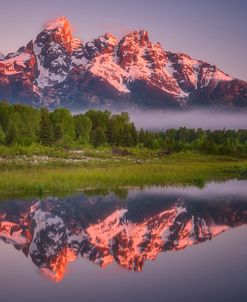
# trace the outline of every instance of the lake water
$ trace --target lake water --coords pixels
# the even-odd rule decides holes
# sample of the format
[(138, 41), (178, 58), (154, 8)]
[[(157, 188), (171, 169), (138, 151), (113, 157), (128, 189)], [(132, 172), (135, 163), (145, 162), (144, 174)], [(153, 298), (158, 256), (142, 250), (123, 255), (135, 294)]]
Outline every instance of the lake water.
[(89, 191), (72, 196), (27, 200), (9, 200), (0, 202), (0, 282), (1, 302), (68, 301), (119, 301), (163, 301), (208, 301), (215, 302), (226, 301), (247, 302), (247, 181), (232, 181), (224, 183), (209, 183), (202, 190), (194, 187), (181, 188), (171, 187), (167, 188), (153, 187), (141, 190), (137, 189), (109, 191)]

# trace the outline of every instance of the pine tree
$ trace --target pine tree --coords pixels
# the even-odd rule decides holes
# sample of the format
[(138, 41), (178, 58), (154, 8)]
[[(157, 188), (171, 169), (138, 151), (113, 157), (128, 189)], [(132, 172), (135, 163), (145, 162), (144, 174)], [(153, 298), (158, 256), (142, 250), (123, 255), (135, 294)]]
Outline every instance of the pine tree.
[(90, 133), (92, 127), (92, 123), (89, 117), (86, 116), (82, 114), (75, 116), (75, 129), (76, 139), (80, 141), (82, 144), (86, 144), (89, 143)]
[(132, 146), (136, 146), (138, 142), (138, 134), (134, 123), (132, 121), (130, 128), (130, 130), (132, 138)]
[(1, 126), (0, 127), (0, 144), (4, 144), (5, 140), (5, 134)]
[(105, 144), (106, 142), (106, 136), (103, 129), (101, 127), (97, 127), (94, 131), (92, 137), (92, 143), (94, 147), (97, 147)]
[(10, 145), (14, 143), (15, 141), (16, 143), (17, 135), (17, 127), (14, 121), (10, 121), (6, 135), (5, 141), (6, 143), (6, 145)]
[(53, 136), (53, 132), (52, 125), (50, 120), (49, 113), (47, 109), (42, 109), (41, 112), (41, 117), (39, 133), (39, 139), (42, 145), (51, 145)]
[(143, 128), (140, 129), (142, 130), (140, 130), (138, 139), (139, 143), (140, 143), (144, 144), (145, 140), (145, 133)]
[(62, 123), (55, 123), (53, 126), (53, 135), (54, 141), (56, 141), (60, 140), (63, 136), (63, 127)]

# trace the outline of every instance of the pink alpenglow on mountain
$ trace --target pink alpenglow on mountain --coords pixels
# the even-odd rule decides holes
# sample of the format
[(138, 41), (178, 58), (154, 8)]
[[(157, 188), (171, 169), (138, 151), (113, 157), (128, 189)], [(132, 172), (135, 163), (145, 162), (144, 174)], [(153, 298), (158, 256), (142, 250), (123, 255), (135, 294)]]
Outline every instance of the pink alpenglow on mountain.
[(149, 38), (148, 32), (144, 30), (136, 31), (128, 34), (118, 41), (111, 33), (107, 33), (89, 42), (83, 43), (80, 39), (73, 37), (70, 23), (64, 16), (48, 23), (38, 35), (35, 40), (31, 40), (25, 47), (21, 47), (18, 51), (5, 56), (0, 53), (0, 98), (7, 100), (52, 108), (60, 106), (83, 109), (93, 107), (126, 108), (130, 106), (153, 108), (183, 108), (216, 106), (226, 108), (247, 108), (247, 83), (238, 79), (233, 78), (216, 67), (200, 60), (194, 59), (184, 53), (173, 53), (163, 49), (159, 43), (152, 43)]
[[(57, 282), (62, 280), (69, 264), (77, 259), (83, 258), (104, 268), (114, 263), (125, 269), (138, 272), (142, 271), (145, 261), (154, 260), (162, 253), (179, 251), (207, 241), (230, 229), (247, 224), (247, 206), (245, 202), (239, 203), (229, 201), (216, 203), (198, 202), (194, 204), (184, 202), (180, 197), (169, 203), (157, 204), (151, 202), (136, 212), (136, 207), (131, 205), (123, 207), (123, 200), (115, 200), (113, 195), (98, 198), (91, 196), (84, 202), (79, 199), (75, 202), (70, 199), (59, 200), (49, 199), (43, 201), (23, 202), (19, 204), (14, 201), (2, 205), (0, 209), (0, 237), (5, 243), (10, 244), (30, 258), (35, 265), (48, 277)], [(150, 212), (150, 203), (153, 210)]]

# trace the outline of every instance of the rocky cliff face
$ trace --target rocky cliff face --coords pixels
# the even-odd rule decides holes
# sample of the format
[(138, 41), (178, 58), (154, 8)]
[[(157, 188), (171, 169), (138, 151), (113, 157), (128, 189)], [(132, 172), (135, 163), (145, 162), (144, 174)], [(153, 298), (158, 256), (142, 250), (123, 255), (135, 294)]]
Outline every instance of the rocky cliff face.
[(245, 202), (206, 202), (196, 203), (187, 202), (180, 198), (174, 199), (169, 198), (163, 202), (147, 201), (140, 207), (135, 202), (125, 204), (114, 195), (103, 197), (89, 197), (85, 199), (78, 197), (73, 200), (60, 200), (48, 199), (43, 201), (25, 202), (14, 202), (2, 203), (0, 209), (0, 239), (7, 243), (11, 244), (30, 258), (37, 267), (47, 276), (59, 282), (63, 277), (68, 263), (80, 257), (88, 260), (103, 267), (115, 262), (122, 267), (134, 271), (141, 271), (146, 260), (155, 260), (160, 253), (170, 251), (177, 251), (213, 238), (224, 231), (247, 223), (247, 206)]
[(80, 40), (73, 37), (70, 24), (65, 17), (61, 17), (46, 26), (38, 35), (34, 41), (30, 41), (26, 47), (22, 47), (15, 53), (8, 54), (6, 57), (0, 54), (0, 98), (4, 98), (14, 102), (20, 102), (32, 104), (38, 106), (46, 106), (51, 108), (59, 106), (83, 108), (94, 107), (110, 107), (115, 108), (132, 106), (158, 108), (183, 108), (201, 106), (219, 106), (228, 108), (247, 107), (247, 83), (233, 78), (214, 66), (181, 53), (173, 53), (162, 49), (159, 43), (154, 44), (150, 41), (148, 32), (143, 30), (131, 32), (118, 41), (112, 34), (108, 33), (84, 44)]

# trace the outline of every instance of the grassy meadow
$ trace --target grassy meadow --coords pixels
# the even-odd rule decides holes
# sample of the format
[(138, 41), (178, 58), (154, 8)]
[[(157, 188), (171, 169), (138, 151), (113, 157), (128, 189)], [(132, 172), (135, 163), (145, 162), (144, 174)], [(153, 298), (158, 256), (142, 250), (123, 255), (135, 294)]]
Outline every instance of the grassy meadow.
[(242, 179), (247, 178), (247, 159), (221, 156), (211, 156), (188, 152), (175, 153), (167, 156), (162, 155), (158, 152), (151, 151), (147, 149), (128, 149), (129, 155), (123, 156), (113, 155), (110, 148), (100, 148), (96, 149), (88, 147), (82, 150), (66, 151), (36, 146), (31, 149), (27, 147), (20, 147), (14, 150), (9, 149), (0, 150), (2, 155), (0, 159), (0, 193), (1, 197), (8, 196), (33, 195), (31, 196), (75, 192), (90, 189), (118, 188), (151, 186), (156, 185), (162, 186), (175, 185), (183, 186), (192, 185), (203, 187), (206, 182), (211, 181), (222, 181), (234, 178)]
[(154, 131), (137, 128), (130, 118), (127, 112), (115, 114), (108, 111), (94, 110), (89, 110), (85, 113), (75, 114), (64, 108), (58, 108), (53, 111), (19, 104), (10, 104), (4, 101), (0, 105), (0, 197), (8, 195), (12, 197), (18, 195), (57, 194), (63, 192), (73, 192), (87, 189), (108, 188), (139, 187), (157, 185), (196, 185), (201, 188), (207, 181), (221, 181), (233, 178), (247, 178), (247, 129), (232, 130), (228, 129), (216, 130), (190, 129), (183, 127), (161, 131)]

